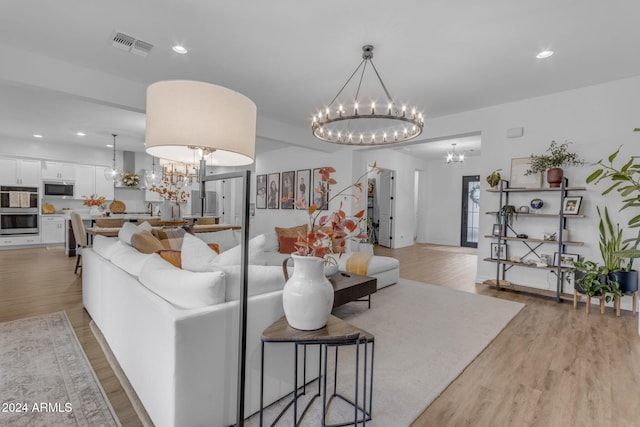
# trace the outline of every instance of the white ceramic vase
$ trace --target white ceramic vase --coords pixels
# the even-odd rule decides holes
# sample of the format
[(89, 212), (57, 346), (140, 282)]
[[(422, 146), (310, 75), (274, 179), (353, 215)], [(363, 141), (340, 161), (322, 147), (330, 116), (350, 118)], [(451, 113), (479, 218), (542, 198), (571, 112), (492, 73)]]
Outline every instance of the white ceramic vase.
[(293, 274), (286, 283), (283, 290), (283, 306), (286, 318), (291, 327), (301, 330), (316, 330), (325, 326), (333, 306), (334, 296), (333, 287), (324, 274), (324, 259), (316, 257), (292, 255), (294, 263)]
[(178, 203), (170, 200), (164, 200), (160, 209), (161, 217), (161, 221), (176, 221), (181, 219), (180, 206)]

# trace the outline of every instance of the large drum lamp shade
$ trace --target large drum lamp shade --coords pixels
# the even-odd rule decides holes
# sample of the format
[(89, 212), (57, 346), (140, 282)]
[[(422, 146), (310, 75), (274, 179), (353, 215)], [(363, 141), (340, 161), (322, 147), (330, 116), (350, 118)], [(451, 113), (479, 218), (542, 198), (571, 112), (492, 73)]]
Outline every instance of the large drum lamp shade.
[(251, 100), (243, 95), (224, 87), (202, 82), (178, 80), (156, 82), (150, 85), (147, 90), (146, 119), (146, 152), (153, 156), (170, 160), (185, 162), (194, 162), (194, 149), (201, 149), (206, 153), (212, 152), (210, 163), (220, 165), (246, 165), (252, 163), (255, 157), (256, 117), (256, 106)]

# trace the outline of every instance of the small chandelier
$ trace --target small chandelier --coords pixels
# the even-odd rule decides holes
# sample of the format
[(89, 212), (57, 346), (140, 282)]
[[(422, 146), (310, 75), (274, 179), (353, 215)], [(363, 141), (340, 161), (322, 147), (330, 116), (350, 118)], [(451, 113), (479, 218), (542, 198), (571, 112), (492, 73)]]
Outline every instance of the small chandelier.
[[(424, 121), (422, 113), (417, 112), (415, 107), (408, 107), (404, 105), (398, 105), (391, 96), (372, 61), (374, 46), (366, 45), (362, 47), (362, 60), (343, 86), (327, 107), (312, 117), (312, 130), (314, 137), (327, 142), (347, 145), (370, 146), (399, 143), (413, 139), (421, 134), (424, 126)], [(363, 78), (368, 65), (371, 66), (384, 93), (387, 102), (379, 103), (373, 98), (363, 103), (359, 97)], [(362, 68), (355, 96), (353, 102), (348, 105), (337, 100), (356, 74)]]
[(464, 153), (457, 153), (455, 148), (457, 144), (453, 143), (452, 144), (452, 151), (451, 151), (447, 153), (446, 162), (447, 164), (452, 163), (463, 163), (464, 161)]
[(116, 140), (117, 134), (112, 134), (113, 138), (113, 152), (112, 167), (111, 169), (105, 168), (104, 172), (104, 176), (107, 181), (117, 182), (122, 179), (123, 174), (122, 170), (116, 168)]

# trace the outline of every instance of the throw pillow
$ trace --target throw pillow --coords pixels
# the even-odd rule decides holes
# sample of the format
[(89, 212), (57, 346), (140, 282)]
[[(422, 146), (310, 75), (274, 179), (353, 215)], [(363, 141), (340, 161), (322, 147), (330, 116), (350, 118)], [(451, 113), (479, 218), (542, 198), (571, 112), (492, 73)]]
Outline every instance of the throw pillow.
[(185, 230), (181, 228), (174, 228), (170, 229), (157, 230), (158, 238), (162, 242), (164, 249), (171, 249), (180, 250), (182, 245), (182, 240), (185, 234), (187, 234)]
[[(258, 265), (265, 265), (265, 260), (263, 255), (265, 240), (265, 235), (259, 235), (249, 240), (248, 245), (248, 252), (249, 264)], [(239, 265), (241, 261), (241, 245), (238, 245), (228, 250), (224, 251), (215, 259), (214, 263), (219, 266), (222, 265)]]
[(119, 239), (115, 238), (112, 238), (99, 235), (95, 235), (93, 242), (93, 250), (100, 255), (107, 259), (111, 258), (114, 248)]
[(186, 233), (182, 242), (181, 257), (183, 269), (196, 272), (213, 271), (215, 270), (214, 261), (216, 257), (218, 257), (217, 253), (208, 246), (205, 242), (194, 236)]
[(264, 234), (265, 238), (265, 242), (264, 251), (267, 252), (278, 252), (279, 248), (279, 244), (278, 235), (277, 235), (274, 230), (273, 232), (269, 232)]
[(181, 251), (169, 249), (162, 249), (157, 252), (160, 257), (173, 265), (178, 268), (182, 268), (181, 261)]
[(131, 222), (125, 222), (122, 227), (119, 231), (118, 236), (119, 240), (128, 245), (131, 245), (131, 237), (135, 234), (142, 231), (152, 231), (153, 227), (147, 222), (140, 224), (139, 226)]
[(296, 237), (296, 238), (300, 235), (305, 236), (307, 232), (307, 225), (303, 224), (295, 227), (285, 228), (275, 227), (275, 231), (279, 239), (281, 236), (288, 237)]
[(161, 259), (159, 255), (152, 254), (147, 262), (145, 262), (140, 272), (139, 279), (142, 284), (157, 295), (176, 306), (181, 308), (190, 309), (212, 305), (221, 303), (225, 301), (225, 279), (223, 271), (205, 272), (194, 272), (178, 269)]
[(279, 248), (278, 252), (284, 254), (290, 254), (297, 251), (295, 243), (298, 239), (297, 237), (280, 236), (278, 240), (279, 242)]
[(198, 233), (198, 237), (207, 243), (217, 243), (219, 246), (221, 252), (224, 252), (238, 245), (239, 241), (236, 237), (235, 233), (231, 230), (221, 230), (221, 231), (201, 233)]
[(131, 237), (131, 245), (140, 252), (146, 254), (150, 254), (160, 250), (164, 249), (164, 247), (160, 241), (149, 231), (145, 231), (139, 232), (135, 234)]

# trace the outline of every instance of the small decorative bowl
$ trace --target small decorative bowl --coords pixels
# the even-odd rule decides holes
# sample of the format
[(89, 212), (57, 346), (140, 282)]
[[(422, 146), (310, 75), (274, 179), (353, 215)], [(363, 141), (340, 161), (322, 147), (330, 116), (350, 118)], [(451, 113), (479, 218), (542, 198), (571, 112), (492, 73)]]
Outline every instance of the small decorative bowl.
[(541, 199), (537, 198), (533, 199), (532, 199), (530, 203), (531, 208), (535, 209), (539, 209), (543, 206), (543, 202)]

